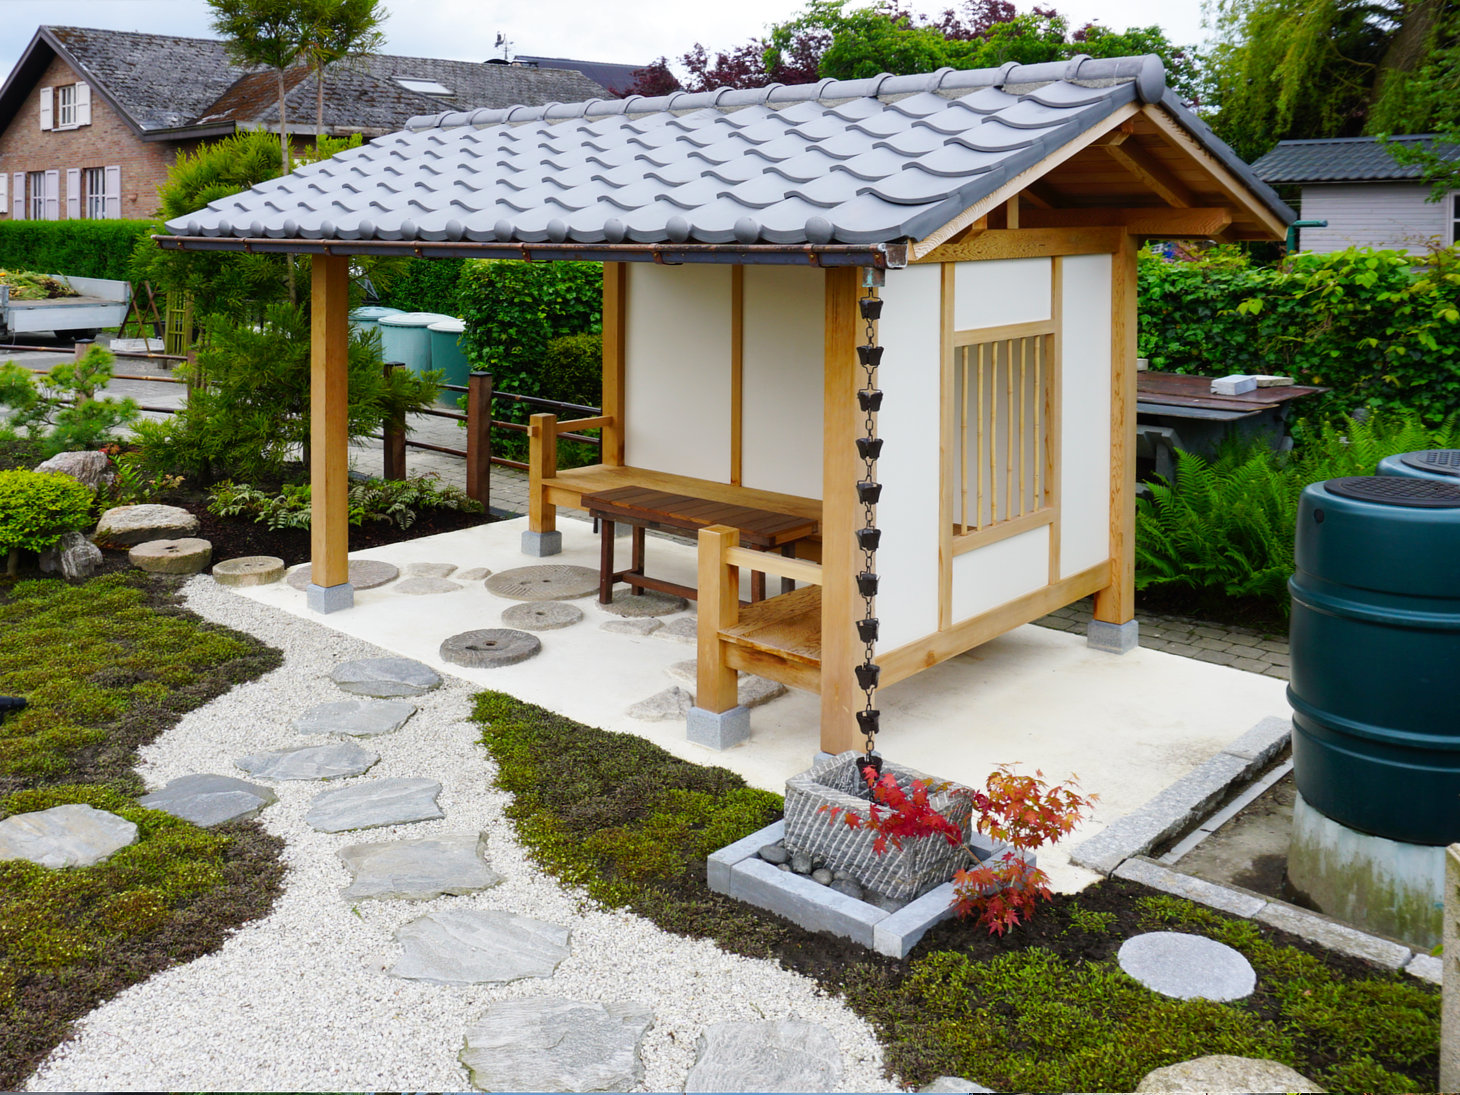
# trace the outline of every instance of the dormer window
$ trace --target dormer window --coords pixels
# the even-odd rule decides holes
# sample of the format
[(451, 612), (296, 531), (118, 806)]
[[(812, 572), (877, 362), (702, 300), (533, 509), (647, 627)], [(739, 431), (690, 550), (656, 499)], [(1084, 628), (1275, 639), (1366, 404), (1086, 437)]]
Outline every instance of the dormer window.
[(395, 82), (406, 90), (419, 94), (436, 97), (449, 97), (453, 95), (452, 91), (437, 81), (426, 79), (396, 77)]
[(90, 85), (81, 82), (71, 84), (40, 88), (40, 127), (43, 131), (68, 130), (91, 124)]

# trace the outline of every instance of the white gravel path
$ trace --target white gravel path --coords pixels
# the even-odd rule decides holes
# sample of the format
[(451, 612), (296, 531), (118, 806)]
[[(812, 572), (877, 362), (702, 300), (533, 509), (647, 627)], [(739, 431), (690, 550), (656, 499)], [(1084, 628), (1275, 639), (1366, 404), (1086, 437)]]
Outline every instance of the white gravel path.
[[(285, 892), (268, 916), (242, 927), (219, 951), (130, 988), (80, 1021), (74, 1038), (56, 1050), (28, 1082), (29, 1090), (461, 1090), (470, 1086), (457, 1058), (465, 1030), (492, 1001), (549, 994), (583, 1001), (633, 1000), (652, 1007), (656, 1018), (644, 1042), (644, 1091), (680, 1090), (694, 1059), (695, 1041), (709, 1022), (794, 1017), (821, 1024), (835, 1036), (844, 1057), (843, 1090), (897, 1091), (882, 1075), (881, 1054), (869, 1027), (838, 1001), (820, 994), (812, 982), (768, 962), (730, 956), (708, 942), (682, 940), (631, 914), (580, 909), (579, 897), (533, 867), (516, 843), (502, 811), (510, 797), (491, 786), (493, 768), (468, 717), (473, 687), (449, 676), (442, 688), (416, 700), (420, 711), (399, 731), (362, 742), (382, 759), (370, 773), (351, 781), (273, 783), (279, 802), (261, 815), (264, 828), (287, 841)], [(230, 762), (242, 755), (309, 742), (289, 724), (309, 706), (342, 697), (326, 676), (341, 661), (387, 653), (321, 625), (257, 604), (199, 576), (186, 585), (187, 605), (204, 617), (248, 632), (285, 651), (284, 667), (195, 711), (142, 752), (141, 772), (150, 790), (179, 775), (210, 772), (239, 775)], [(394, 979), (381, 971), (400, 952), (392, 933), (409, 920), (447, 907), (501, 909), (572, 927), (572, 953), (550, 980), (531, 979), (504, 986), (442, 986)], [(506, 881), (482, 894), (423, 902), (364, 901), (352, 907), (339, 896), (349, 877), (335, 853), (348, 844), (474, 831), (489, 832), (489, 862)], [(441, 781), (444, 820), (355, 833), (319, 834), (302, 823), (310, 800), (319, 790), (386, 776), (421, 776)]]

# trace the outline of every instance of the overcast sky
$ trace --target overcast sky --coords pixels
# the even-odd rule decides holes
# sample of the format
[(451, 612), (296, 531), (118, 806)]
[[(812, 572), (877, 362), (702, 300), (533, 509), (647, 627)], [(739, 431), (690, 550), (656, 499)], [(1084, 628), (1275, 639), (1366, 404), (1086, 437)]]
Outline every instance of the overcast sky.
[[(384, 0), (393, 13), (386, 26), (387, 53), (478, 60), (500, 55), (493, 46), (498, 32), (505, 33), (518, 53), (642, 64), (664, 55), (675, 59), (698, 41), (713, 49), (740, 44), (800, 10), (803, 0), (733, 0), (727, 3), (686, 3), (682, 0), (630, 0), (614, 4), (603, 0), (511, 0)], [(206, 0), (0, 0), (0, 72), (8, 74), (41, 23), (202, 37), (211, 37)], [(1200, 0), (1053, 0), (1051, 5), (1077, 25), (1096, 20), (1113, 29), (1158, 24), (1175, 42), (1194, 43), (1202, 39)], [(954, 0), (911, 0), (913, 9), (928, 11), (944, 9)], [(1021, 11), (1029, 10), (1028, 0), (1016, 0)]]

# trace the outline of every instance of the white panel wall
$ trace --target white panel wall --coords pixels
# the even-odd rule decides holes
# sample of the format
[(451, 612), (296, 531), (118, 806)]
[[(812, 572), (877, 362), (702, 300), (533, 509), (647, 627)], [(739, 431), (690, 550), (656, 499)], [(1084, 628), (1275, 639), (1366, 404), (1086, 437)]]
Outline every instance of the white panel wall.
[(941, 371), (941, 269), (932, 264), (887, 273), (879, 335), (885, 350), (877, 381), (885, 394), (877, 428), (885, 443), (877, 470), (883, 490), (876, 518), (882, 534), (876, 565), (881, 581), (876, 609), (881, 622), (878, 648), (884, 652), (937, 631), (940, 462), (939, 412)]
[(625, 459), (629, 465), (722, 482), (729, 482), (731, 410), (730, 400), (731, 268), (725, 265), (691, 265), (663, 267), (647, 263), (629, 263), (626, 336)]
[(955, 624), (1042, 588), (1048, 583), (1049, 565), (1049, 529), (1047, 525), (957, 556), (953, 561), (951, 618)]
[(1051, 260), (1045, 258), (956, 263), (954, 307), (954, 330), (960, 330), (1050, 319), (1051, 313)]
[(1451, 202), (1428, 203), (1430, 188), (1419, 183), (1311, 184), (1302, 189), (1301, 218), (1328, 220), (1328, 227), (1299, 229), (1299, 250), (1326, 253), (1356, 246), (1424, 253), (1430, 240), (1448, 246), (1450, 226), (1446, 218)]
[(1088, 255), (1063, 258), (1062, 329), (1061, 543), (1060, 548), (1061, 577), (1069, 576), (1109, 558), (1111, 355), (1111, 295), (1112, 259), (1110, 255)]
[(742, 415), (742, 484), (748, 487), (821, 499), (825, 273), (810, 267), (747, 266), (744, 275), (744, 298)]

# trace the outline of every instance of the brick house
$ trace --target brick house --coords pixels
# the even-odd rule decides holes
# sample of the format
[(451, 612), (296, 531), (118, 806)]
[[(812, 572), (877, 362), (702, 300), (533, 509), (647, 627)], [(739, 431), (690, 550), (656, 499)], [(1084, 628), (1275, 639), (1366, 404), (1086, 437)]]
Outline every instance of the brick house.
[[(0, 91), (0, 219), (147, 218), (156, 212), (156, 191), (179, 153), (194, 151), (203, 141), (250, 129), (279, 130), (275, 70), (244, 69), (229, 61), (222, 41), (95, 29), (41, 26)], [(409, 117), (454, 109), (532, 105), (610, 96), (601, 85), (562, 61), (563, 67), (376, 55), (330, 69), (325, 83), (324, 130), (333, 137), (362, 133), (366, 139), (399, 129)], [(308, 69), (302, 66), (285, 72), (288, 130), (304, 143), (315, 133), (317, 86)]]

